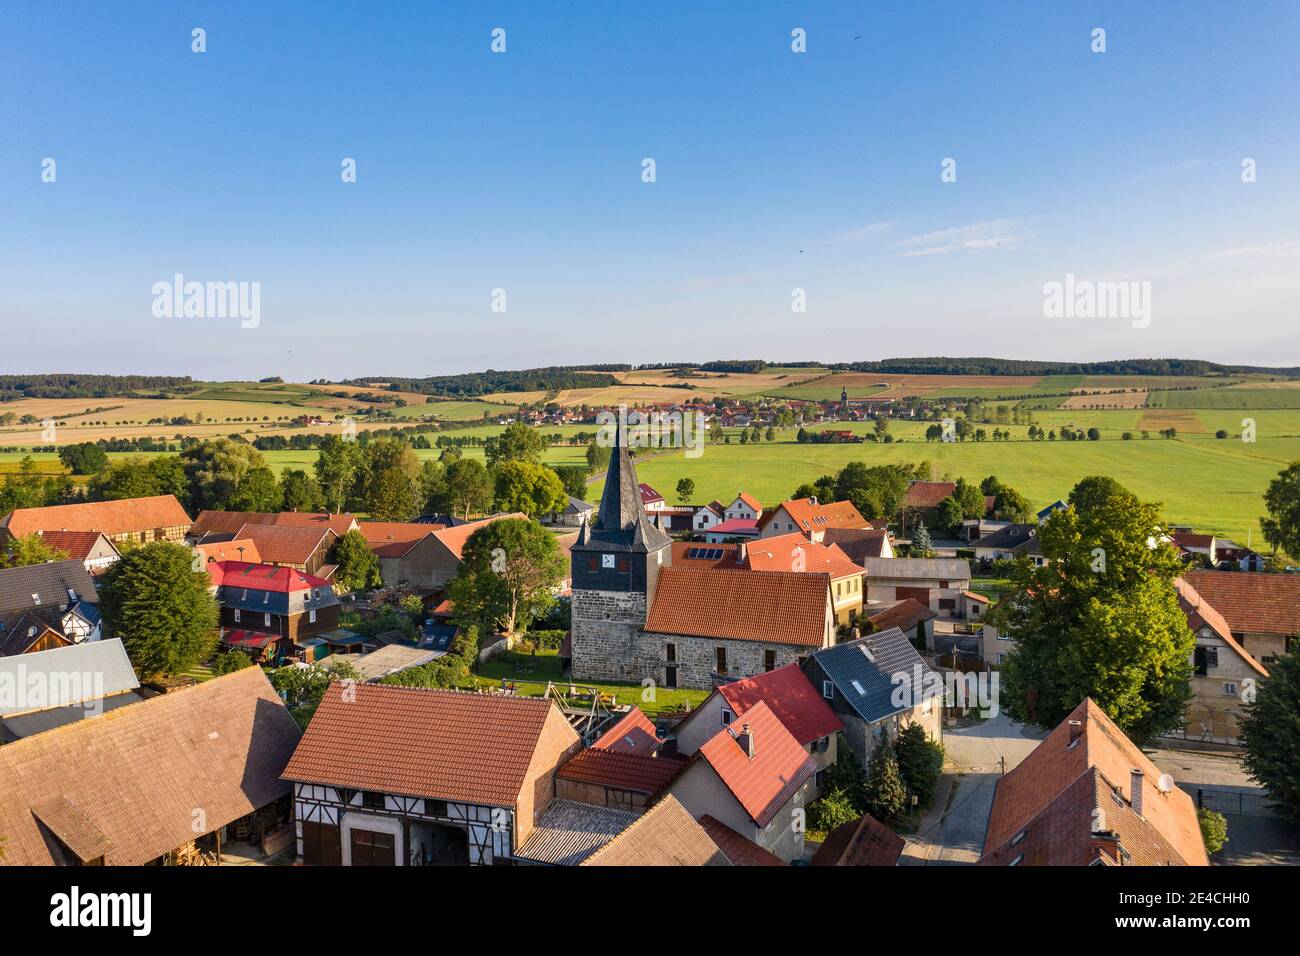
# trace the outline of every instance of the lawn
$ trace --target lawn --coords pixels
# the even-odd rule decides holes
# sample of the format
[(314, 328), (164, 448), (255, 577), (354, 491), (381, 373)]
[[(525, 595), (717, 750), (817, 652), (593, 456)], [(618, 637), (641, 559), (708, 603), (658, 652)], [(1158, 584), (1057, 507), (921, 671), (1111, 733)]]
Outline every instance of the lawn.
[(653, 688), (654, 700), (646, 700), (645, 695), (651, 691), (639, 684), (601, 683), (572, 680), (562, 672), (556, 652), (542, 650), (535, 655), (509, 652), (475, 667), (475, 684), (479, 687), (500, 686), (503, 679), (514, 682), (519, 695), (538, 697), (544, 695), (548, 681), (554, 681), (566, 689), (570, 683), (582, 686), (594, 686), (603, 694), (613, 695), (619, 705), (636, 705), (651, 716), (679, 711), (686, 705), (694, 708), (708, 695), (708, 691), (698, 690)]

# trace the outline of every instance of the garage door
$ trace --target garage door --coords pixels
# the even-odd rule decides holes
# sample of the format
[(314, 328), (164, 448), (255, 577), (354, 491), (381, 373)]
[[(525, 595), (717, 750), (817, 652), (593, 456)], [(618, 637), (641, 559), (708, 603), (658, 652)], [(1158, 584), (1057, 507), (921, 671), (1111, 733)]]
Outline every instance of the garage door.
[(302, 826), (303, 838), (303, 860), (306, 865), (337, 866), (342, 864), (340, 835), (338, 826), (331, 826), (318, 823), (304, 822)]
[(930, 597), (930, 589), (926, 588), (908, 587), (896, 587), (896, 599), (901, 600), (911, 598), (926, 607), (929, 607)]
[(354, 829), (351, 832), (351, 862), (353, 866), (395, 866), (395, 838), (393, 834)]

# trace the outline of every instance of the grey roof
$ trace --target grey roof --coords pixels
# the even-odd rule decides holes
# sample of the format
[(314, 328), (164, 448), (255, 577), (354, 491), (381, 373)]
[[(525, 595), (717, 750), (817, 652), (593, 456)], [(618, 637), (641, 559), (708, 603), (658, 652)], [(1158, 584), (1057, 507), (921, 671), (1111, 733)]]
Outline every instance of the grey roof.
[(1037, 553), (1041, 552), (1037, 536), (1037, 525), (1029, 524), (1010, 524), (986, 536), (982, 536), (971, 544), (977, 549), (993, 549), (1011, 551), (1022, 551), (1026, 553)]
[(85, 702), (19, 715), (0, 718), (0, 742), (8, 743), (87, 718), (100, 715), (126, 705), (138, 702), (145, 699), (136, 691), (126, 691), (93, 703)]
[(583, 524), (573, 548), (644, 553), (668, 546), (672, 538), (652, 523), (646, 514), (634, 465), (624, 441), (621, 421), (616, 426), (615, 446), (612, 450), (599, 508), (595, 518)]
[(368, 654), (360, 655), (331, 655), (316, 663), (326, 664), (337, 659), (351, 664), (363, 681), (372, 682), (399, 671), (426, 663), (442, 655), (440, 652), (432, 651), (401, 644), (395, 643), (386, 645)]
[[(118, 694), (140, 686), (121, 639), (91, 641), (33, 653), (0, 658), (0, 716), (59, 707)], [(26, 697), (34, 678), (42, 690), (43, 698), (37, 701)], [(24, 692), (21, 699), (10, 699), (9, 688)]]
[(1059, 499), (1036, 513), (1036, 516), (1040, 522), (1056, 510), (1063, 510), (1069, 506), (1063, 501)]
[[(36, 607), (67, 605), (81, 599), (97, 604), (98, 598), (93, 578), (81, 560), (71, 559), (0, 570), (0, 613), (28, 611)], [(70, 597), (69, 590), (75, 592), (76, 598)]]
[(533, 861), (556, 865), (577, 865), (629, 827), (640, 817), (639, 813), (605, 806), (581, 803), (557, 798), (552, 800), (538, 824), (514, 856)]
[(584, 500), (572, 496), (568, 496), (568, 504), (565, 510), (568, 513), (588, 513), (594, 509), (595, 505)]
[(849, 706), (864, 720), (871, 723), (910, 709), (925, 700), (942, 695), (942, 685), (903, 633), (896, 627), (817, 651), (812, 656)]
[(969, 564), (965, 559), (947, 558), (865, 558), (862, 563), (867, 573), (869, 585), (872, 577), (885, 578), (902, 578), (956, 580), (968, 580), (970, 576)]

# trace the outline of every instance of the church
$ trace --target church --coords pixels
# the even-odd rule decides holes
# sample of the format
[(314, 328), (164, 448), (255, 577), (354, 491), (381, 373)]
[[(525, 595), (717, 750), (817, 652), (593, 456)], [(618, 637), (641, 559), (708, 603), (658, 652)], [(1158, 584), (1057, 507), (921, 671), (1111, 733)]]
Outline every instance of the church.
[(672, 539), (651, 521), (644, 510), (635, 469), (620, 427), (616, 438), (597, 515), (583, 524), (572, 547), (572, 675), (575, 680), (632, 682), (656, 686), (711, 689), (719, 679), (748, 677), (803, 660), (814, 651), (835, 644), (835, 622), (829, 576), (815, 573), (672, 567)]

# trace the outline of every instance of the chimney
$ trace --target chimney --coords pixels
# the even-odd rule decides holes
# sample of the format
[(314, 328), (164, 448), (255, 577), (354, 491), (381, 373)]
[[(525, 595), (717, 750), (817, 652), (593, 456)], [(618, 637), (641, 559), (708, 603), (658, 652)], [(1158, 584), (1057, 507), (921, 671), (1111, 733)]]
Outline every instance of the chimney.
[(1140, 818), (1143, 817), (1143, 791), (1144, 775), (1142, 771), (1138, 769), (1131, 769), (1131, 797), (1130, 801), (1132, 809)]
[(861, 632), (858, 626), (854, 625), (851, 630), (851, 640), (858, 640), (861, 636)]
[(744, 565), (747, 560), (747, 544), (744, 540), (738, 543), (737, 558), (739, 564)]
[(742, 725), (741, 733), (736, 738), (737, 742), (745, 753), (749, 759), (753, 759), (756, 751), (754, 736), (749, 722)]
[(1082, 734), (1082, 722), (1078, 720), (1069, 720), (1069, 747), (1073, 747), (1078, 741)]

